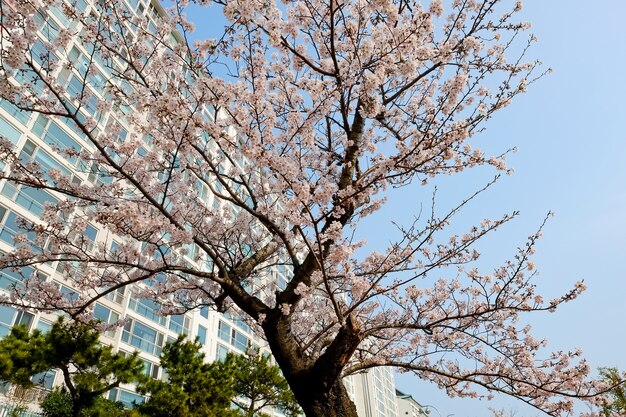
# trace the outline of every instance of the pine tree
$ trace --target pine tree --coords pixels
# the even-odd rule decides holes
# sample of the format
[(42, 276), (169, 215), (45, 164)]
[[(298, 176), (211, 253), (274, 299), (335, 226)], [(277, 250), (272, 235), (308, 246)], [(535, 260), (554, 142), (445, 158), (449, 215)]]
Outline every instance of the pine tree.
[(184, 336), (180, 336), (175, 342), (166, 344), (161, 355), (161, 365), (168, 375), (167, 381), (152, 379), (140, 385), (138, 391), (150, 395), (150, 399), (145, 403), (138, 406), (139, 411), (144, 415), (158, 417), (232, 417), (239, 416), (236, 410), (231, 410), (232, 399), (235, 395), (233, 380), (234, 369), (232, 359), (222, 362), (206, 363), (204, 354), (200, 352), (201, 345), (197, 342), (186, 341)]
[(201, 343), (186, 340), (182, 334), (175, 342), (167, 343), (161, 355), (161, 365), (168, 375), (167, 381), (149, 380), (138, 387), (139, 391), (151, 397), (147, 402), (138, 406), (138, 410), (144, 415), (151, 417), (169, 416), (174, 417), (241, 417), (266, 416), (261, 411), (266, 407), (282, 409), (287, 417), (298, 416), (301, 410), (278, 367), (270, 363), (269, 357), (252, 351), (245, 355), (228, 354), (224, 360), (205, 364), (205, 355), (200, 352)]
[(283, 410), (286, 416), (299, 416), (300, 409), (288, 384), (277, 366), (271, 364), (268, 356), (249, 351), (247, 355), (234, 355), (230, 354), (228, 360), (233, 360), (236, 371), (234, 384), (237, 395), (234, 401), (244, 412), (245, 417), (266, 416), (260, 411), (265, 407), (271, 407)]
[(0, 341), (0, 380), (28, 388), (34, 385), (32, 376), (55, 369), (59, 370), (63, 375), (64, 387), (71, 400), (71, 417), (81, 416), (85, 410), (95, 406), (100, 400), (103, 394), (122, 383), (130, 383), (142, 379), (143, 363), (135, 353), (128, 356), (113, 352), (110, 346), (99, 345), (99, 332), (88, 324), (76, 322), (66, 322), (61, 318), (46, 334), (36, 329), (31, 333), (23, 326), (15, 326), (7, 337)]

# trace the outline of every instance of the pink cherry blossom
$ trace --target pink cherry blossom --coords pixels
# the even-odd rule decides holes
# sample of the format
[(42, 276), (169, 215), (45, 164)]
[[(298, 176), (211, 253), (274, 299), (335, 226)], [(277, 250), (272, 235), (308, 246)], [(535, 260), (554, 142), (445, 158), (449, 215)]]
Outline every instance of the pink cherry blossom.
[[(382, 249), (369, 252), (367, 243), (358, 239), (365, 219), (385, 205), (388, 189), (401, 188), (413, 193), (433, 178), (484, 165), (509, 173), (505, 155), (486, 155), (472, 140), (492, 117), (545, 73), (539, 63), (524, 56), (535, 38), (525, 33), (529, 26), (514, 17), (522, 2), (509, 0), (433, 1), (393, 0), (318, 0), (279, 2), (272, 0), (215, 0), (210, 12), (224, 15), (224, 31), (210, 39), (195, 39), (186, 0), (150, 18), (119, 13), (117, 1), (92, 2), (84, 13), (58, 0), (13, 0), (2, 8), (0, 55), (0, 96), (19, 108), (44, 117), (72, 140), (54, 142), (45, 138), (36, 144), (59, 164), (45, 172), (41, 164), (26, 160), (12, 141), (0, 138), (1, 178), (14, 187), (31, 186), (52, 196), (39, 215), (29, 215), (15, 239), (16, 247), (0, 258), (0, 268), (34, 266), (48, 277), (24, 276), (24, 285), (1, 299), (7, 304), (44, 311), (63, 311), (82, 320), (96, 301), (126, 286), (162, 304), (161, 314), (173, 314), (203, 306), (244, 315), (265, 340), (308, 417), (357, 415), (340, 378), (378, 366), (391, 366), (437, 385), (451, 396), (486, 397), (505, 393), (553, 416), (567, 416), (577, 398), (597, 404), (607, 387), (589, 378), (590, 369), (578, 350), (549, 353), (546, 341), (536, 338), (524, 323), (528, 312), (549, 312), (579, 296), (585, 288), (582, 282), (548, 302), (537, 292), (533, 255), (540, 230), (507, 261), (490, 271), (478, 269), (476, 242), (517, 216), (516, 212), (462, 228), (456, 214), (494, 183), (488, 184), (448, 211), (439, 211), (434, 200), (407, 225), (389, 220), (389, 236), (370, 236)], [(34, 42), (44, 41), (35, 14), (56, 6), (70, 24), (45, 44), (56, 54), (30, 54)], [(96, 243), (84, 236), (88, 226), (99, 229)], [(61, 291), (62, 286), (76, 293), (72, 298)]]

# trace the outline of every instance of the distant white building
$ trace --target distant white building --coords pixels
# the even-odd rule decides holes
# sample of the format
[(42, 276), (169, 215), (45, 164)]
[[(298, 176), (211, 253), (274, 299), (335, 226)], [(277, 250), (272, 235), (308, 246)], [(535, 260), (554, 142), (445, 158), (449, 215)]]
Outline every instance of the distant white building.
[(404, 393), (396, 389), (397, 416), (398, 417), (423, 417), (427, 416), (427, 414), (421, 404), (420, 404), (410, 395)]
[(348, 390), (353, 396), (352, 398), (355, 403), (359, 417), (398, 417), (396, 402), (396, 392), (393, 368), (383, 367), (373, 368), (364, 373), (358, 374), (350, 377), (350, 385)]

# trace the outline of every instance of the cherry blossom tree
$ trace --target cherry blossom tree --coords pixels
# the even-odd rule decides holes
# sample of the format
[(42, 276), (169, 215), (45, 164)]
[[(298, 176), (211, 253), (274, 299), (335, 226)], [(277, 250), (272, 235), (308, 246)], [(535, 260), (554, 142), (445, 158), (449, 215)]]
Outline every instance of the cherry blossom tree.
[[(583, 292), (582, 282), (558, 299), (545, 301), (535, 290), (535, 272), (531, 258), (540, 230), (511, 259), (492, 272), (478, 271), (474, 243), (516, 216), (516, 212), (469, 227), (464, 235), (453, 234), (448, 227), (475, 193), (448, 212), (421, 213), (411, 224), (397, 224), (397, 239), (380, 251), (369, 251), (366, 242), (353, 238), (362, 220), (383, 206), (389, 188), (418, 187), (433, 177), (459, 173), (474, 166), (491, 165), (495, 171), (507, 171), (503, 155), (487, 156), (471, 142), (488, 120), (544, 73), (539, 63), (526, 58), (527, 49), (535, 40), (515, 14), (523, 8), (520, 0), (298, 0), (214, 0), (209, 13), (223, 13), (225, 28), (215, 39), (197, 39), (187, 15), (209, 2), (191, 5), (179, 0), (167, 12), (154, 5), (137, 13), (119, 0), (101, 0), (91, 5), (53, 0), (1, 0), (2, 27), (0, 96), (24, 113), (37, 115), (36, 126), (67, 124), (76, 139), (68, 141), (47, 134), (39, 145), (66, 162), (47, 167), (4, 138), (2, 145), (4, 187), (15, 191), (37, 189), (49, 197), (39, 216), (19, 221), (24, 233), (14, 234), (15, 249), (0, 258), (0, 267), (23, 271), (23, 282), (2, 302), (41, 311), (64, 311), (75, 317), (87, 316), (94, 302), (132, 284), (161, 304), (166, 315), (206, 305), (221, 311), (234, 309), (248, 317), (262, 334), (307, 417), (357, 416), (340, 378), (378, 366), (392, 366), (438, 385), (450, 395), (472, 397), (505, 393), (553, 416), (569, 414), (576, 399), (592, 400), (604, 386), (587, 378), (590, 370), (579, 351), (546, 353), (546, 341), (534, 339), (530, 327), (520, 324), (521, 314), (553, 310)], [(94, 242), (85, 231), (97, 226), (99, 239)], [(52, 267), (53, 278), (40, 279)]]

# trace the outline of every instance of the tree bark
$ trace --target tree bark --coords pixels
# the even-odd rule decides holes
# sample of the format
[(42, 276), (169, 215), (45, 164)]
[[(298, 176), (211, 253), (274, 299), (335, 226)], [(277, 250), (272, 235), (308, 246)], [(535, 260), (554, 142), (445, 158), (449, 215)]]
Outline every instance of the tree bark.
[(339, 329), (334, 339), (326, 348), (324, 352), (314, 361), (302, 352), (296, 341), (291, 328), (291, 317), (283, 315), (279, 310), (273, 310), (262, 325), (269, 346), (287, 381), (306, 417), (358, 417), (356, 407), (350, 398), (341, 378), (342, 370), (348, 361), (361, 340), (360, 326), (351, 314)]
[[(306, 417), (358, 417), (355, 405), (350, 398), (336, 368), (339, 364), (323, 361), (316, 364), (311, 362), (297, 350), (292, 338), (287, 336), (289, 332), (276, 335), (266, 329), (266, 336), (277, 362), (280, 366), (284, 376), (294, 394)], [(284, 330), (283, 326), (277, 326), (278, 329)]]
[(338, 380), (327, 390), (318, 389), (319, 384), (315, 381), (311, 381), (306, 378), (302, 378), (295, 381), (290, 381), (290, 385), (298, 402), (302, 408), (306, 417), (358, 417), (356, 407), (349, 397), (346, 389), (341, 380)]

